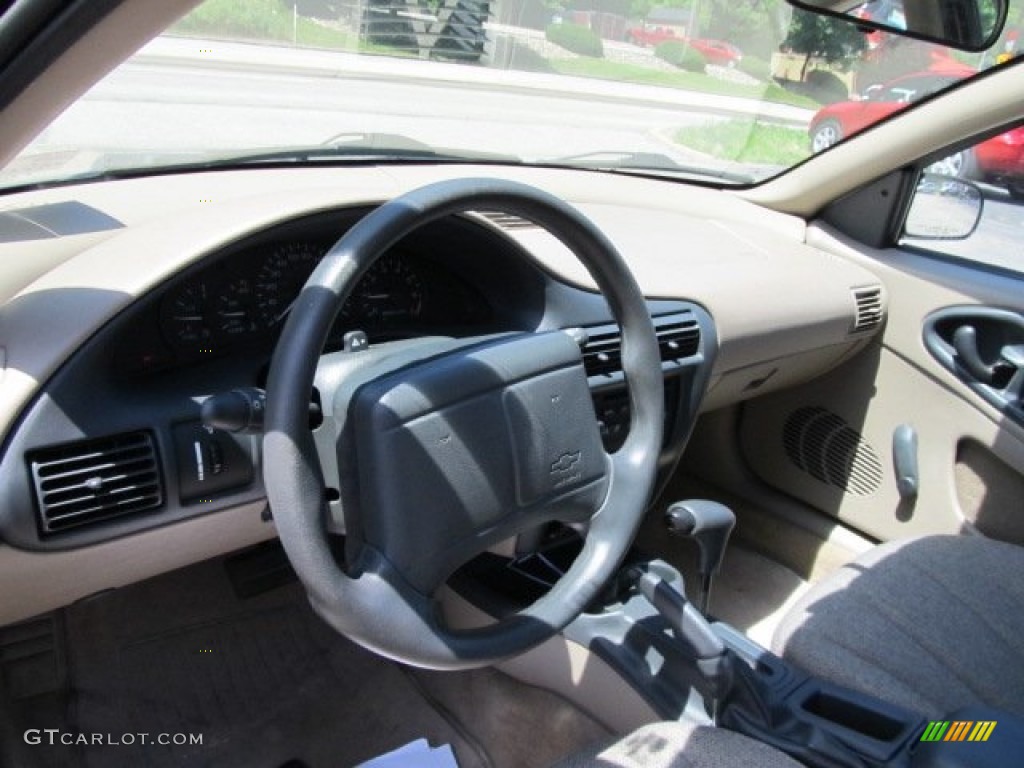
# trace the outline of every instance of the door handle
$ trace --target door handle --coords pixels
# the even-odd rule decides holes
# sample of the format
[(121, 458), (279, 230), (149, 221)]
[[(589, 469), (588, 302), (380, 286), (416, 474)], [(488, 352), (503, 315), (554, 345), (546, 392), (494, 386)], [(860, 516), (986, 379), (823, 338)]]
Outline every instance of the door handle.
[[(985, 362), (982, 358), (979, 351), (976, 328), (972, 325), (964, 324), (957, 328), (953, 335), (952, 345), (959, 362), (968, 373), (980, 382), (1002, 388), (996, 379), (1007, 379), (1013, 372), (1016, 367), (1002, 360), (990, 364)], [(1005, 386), (1007, 381), (1003, 381), (1001, 386)]]
[(930, 353), (944, 368), (956, 376), (971, 390), (1014, 421), (1024, 425), (1024, 312), (1000, 308), (971, 305), (948, 307), (935, 311), (926, 318), (923, 330), (923, 342)]

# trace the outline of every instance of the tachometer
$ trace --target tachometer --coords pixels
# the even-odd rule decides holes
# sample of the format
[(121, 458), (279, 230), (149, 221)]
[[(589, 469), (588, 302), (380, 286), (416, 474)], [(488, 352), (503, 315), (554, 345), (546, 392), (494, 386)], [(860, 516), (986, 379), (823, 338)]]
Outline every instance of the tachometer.
[(193, 282), (185, 285), (168, 297), (163, 306), (163, 322), (164, 334), (168, 342), (179, 347), (199, 347), (209, 342), (212, 332), (210, 325), (207, 289), (205, 282)]
[(254, 309), (259, 323), (265, 328), (271, 327), (284, 319), (304, 284), (325, 253), (325, 247), (311, 242), (294, 242), (278, 246), (265, 258), (258, 271), (254, 283)]

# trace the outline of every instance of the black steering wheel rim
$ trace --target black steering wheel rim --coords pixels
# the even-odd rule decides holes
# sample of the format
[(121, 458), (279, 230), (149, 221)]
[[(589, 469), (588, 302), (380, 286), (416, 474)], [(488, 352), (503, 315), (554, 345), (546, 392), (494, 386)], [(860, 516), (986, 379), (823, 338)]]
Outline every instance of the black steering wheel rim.
[[(493, 179), (459, 179), (427, 185), (382, 205), (350, 229), (322, 260), (297, 299), (278, 341), (268, 377), (264, 446), (264, 475), (268, 498), (282, 543), (317, 612), (340, 633), (378, 653), (417, 666), (452, 669), (486, 665), (519, 654), (553, 636), (585, 609), (625, 555), (645, 512), (653, 488), (663, 428), (663, 380), (656, 338), (646, 303), (628, 267), (609, 240), (577, 210), (555, 196), (520, 183)], [(433, 220), (473, 210), (495, 210), (529, 219), (547, 229), (573, 251), (595, 279), (622, 331), (622, 367), (629, 386), (630, 412), (629, 434), (623, 446), (607, 459), (610, 469), (607, 495), (591, 519), (583, 550), (573, 565), (549, 593), (519, 613), (485, 628), (456, 631), (445, 627), (433, 596), (416, 589), (386, 556), (372, 546), (362, 546), (357, 557), (342, 570), (331, 553), (326, 536), (324, 482), (308, 423), (308, 405), (319, 358), (334, 320), (348, 294), (370, 265), (398, 241)]]

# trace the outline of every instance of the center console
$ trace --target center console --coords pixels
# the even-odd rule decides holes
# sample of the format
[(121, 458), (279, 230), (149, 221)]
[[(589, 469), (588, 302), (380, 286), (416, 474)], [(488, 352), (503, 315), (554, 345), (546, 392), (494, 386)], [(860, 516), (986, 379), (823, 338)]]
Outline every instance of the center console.
[[(772, 746), (813, 768), (1004, 768), (1019, 765), (1024, 745), (1024, 721), (1008, 713), (973, 706), (949, 714), (938, 724), (919, 713), (809, 675), (758, 645), (728, 624), (711, 620), (687, 600), (682, 577), (670, 564), (633, 553), (627, 559), (618, 576), (586, 611), (563, 631), (565, 636), (599, 656), (665, 720), (682, 720), (731, 729)], [(538, 550), (510, 562), (496, 556), (479, 560), (451, 583), (461, 594), (493, 615), (507, 615), (540, 596), (568, 568), (579, 549), (579, 539), (567, 531), (542, 543)], [(708, 588), (732, 526), (719, 505), (698, 501), (672, 505), (666, 518), (670, 526), (692, 516), (688, 529), (701, 546), (701, 572)], [(997, 723), (986, 736), (978, 724)]]

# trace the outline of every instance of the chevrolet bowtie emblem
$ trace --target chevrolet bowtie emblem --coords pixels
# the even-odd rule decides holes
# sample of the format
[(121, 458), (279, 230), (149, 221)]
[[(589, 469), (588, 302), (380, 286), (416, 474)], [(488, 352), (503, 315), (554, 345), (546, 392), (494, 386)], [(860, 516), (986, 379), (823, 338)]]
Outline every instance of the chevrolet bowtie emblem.
[(563, 473), (571, 471), (579, 462), (581, 458), (581, 452), (565, 453), (554, 462), (551, 466), (551, 473)]

